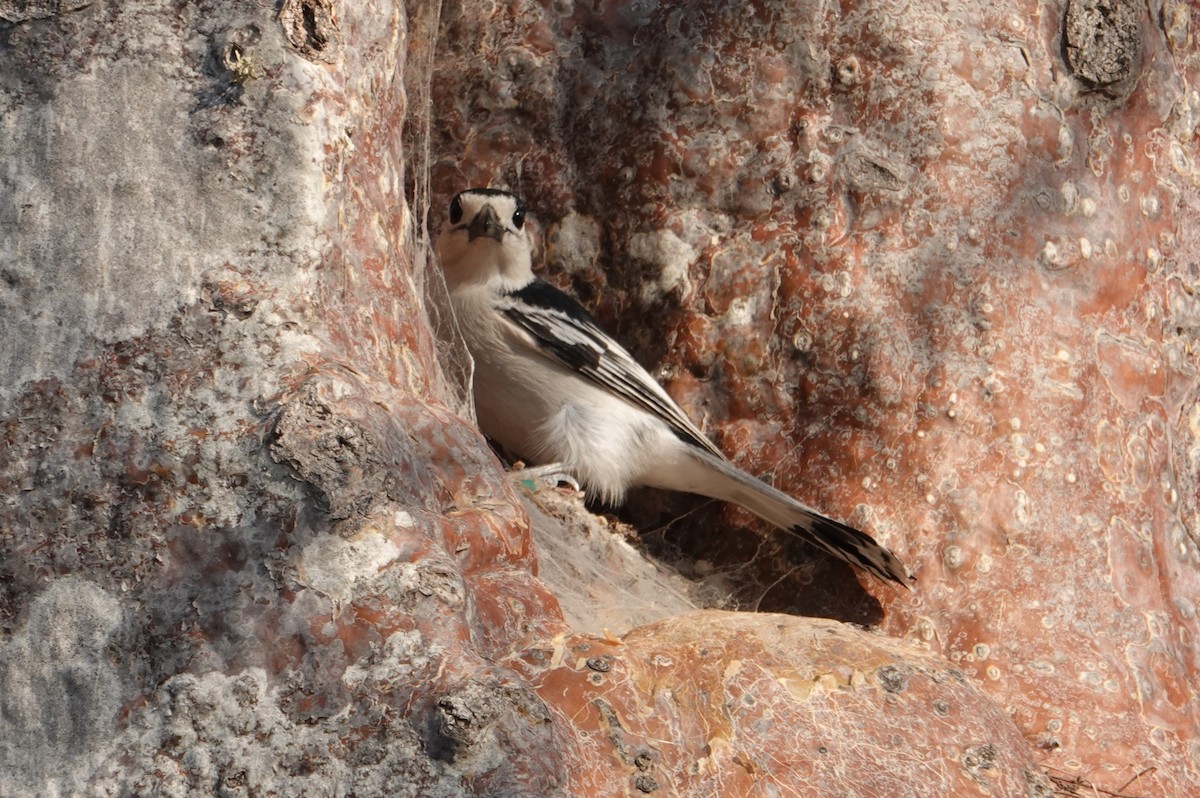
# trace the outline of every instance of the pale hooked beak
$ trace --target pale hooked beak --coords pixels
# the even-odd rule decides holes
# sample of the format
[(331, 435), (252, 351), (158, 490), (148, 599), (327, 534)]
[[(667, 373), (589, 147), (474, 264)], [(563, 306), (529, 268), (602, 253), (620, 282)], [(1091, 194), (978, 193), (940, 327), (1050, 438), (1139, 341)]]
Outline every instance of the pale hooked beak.
[(472, 220), (467, 229), (470, 242), (478, 237), (485, 236), (500, 242), (506, 230), (490, 204), (485, 204)]

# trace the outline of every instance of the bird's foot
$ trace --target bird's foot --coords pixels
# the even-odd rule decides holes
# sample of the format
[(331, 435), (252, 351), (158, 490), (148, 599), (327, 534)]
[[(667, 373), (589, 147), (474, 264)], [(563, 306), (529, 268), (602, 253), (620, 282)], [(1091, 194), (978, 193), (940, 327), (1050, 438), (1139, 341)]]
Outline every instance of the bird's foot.
[(534, 467), (519, 467), (509, 472), (509, 478), (530, 490), (535, 491), (542, 487), (556, 487), (560, 484), (565, 483), (578, 492), (582, 490), (578, 482), (560, 462)]

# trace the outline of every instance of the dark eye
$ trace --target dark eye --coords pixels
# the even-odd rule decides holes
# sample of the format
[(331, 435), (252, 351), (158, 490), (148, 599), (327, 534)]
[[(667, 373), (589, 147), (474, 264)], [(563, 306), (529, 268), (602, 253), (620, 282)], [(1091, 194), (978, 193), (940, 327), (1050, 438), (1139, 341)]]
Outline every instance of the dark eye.
[(522, 207), (518, 207), (514, 212), (512, 218), (512, 222), (517, 229), (522, 229), (525, 219), (525, 209)]
[(455, 196), (451, 203), (449, 213), (449, 219), (451, 224), (457, 224), (462, 220), (463, 211), (459, 197)]

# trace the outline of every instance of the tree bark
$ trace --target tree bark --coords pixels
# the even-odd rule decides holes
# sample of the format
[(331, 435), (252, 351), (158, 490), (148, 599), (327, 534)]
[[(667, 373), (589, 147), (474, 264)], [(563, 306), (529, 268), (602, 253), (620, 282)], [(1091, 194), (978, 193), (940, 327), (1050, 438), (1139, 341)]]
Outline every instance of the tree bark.
[(1194, 4), (1177, 2), (833, 3), (755, 0), (746, 3), (520, 2), (488, 10), (469, 4), (447, 11), (436, 88), (434, 195), (470, 184), (504, 185), (523, 193), (544, 233), (545, 275), (579, 296), (647, 364), (733, 459), (836, 517), (862, 525), (919, 570), (912, 594), (859, 586), (851, 573), (766, 531), (747, 515), (653, 497), (630, 511), (648, 544), (693, 577), (722, 580), (742, 607), (856, 620), (923, 643), (961, 667), (1007, 710), (1052, 775), (1134, 795), (1200, 793), (1197, 594), (1200, 590), (1197, 401), (1197, 75)]
[[(1050, 795), (1042, 765), (1115, 789), (1150, 766), (1128, 793), (1186, 795), (1196, 792), (1197, 445), (1195, 50), (1185, 3), (1106, 14), (1099, 4), (946, 13), (941, 7), (836, 11), (821, 4), (462, 3), (0, 2), (0, 780), (0, 795), (891, 795)], [(743, 514), (702, 509), (645, 541), (690, 579), (648, 561), (571, 495), (515, 487), (470, 420), (467, 361), (448, 317), (427, 242), (453, 190), (488, 183), (521, 189), (541, 221), (550, 273), (605, 317), (733, 457), (887, 541), (921, 571), (912, 594), (872, 585), (756, 527)], [(648, 519), (665, 505), (644, 497), (629, 517)], [(877, 624), (883, 635), (810, 615)]]

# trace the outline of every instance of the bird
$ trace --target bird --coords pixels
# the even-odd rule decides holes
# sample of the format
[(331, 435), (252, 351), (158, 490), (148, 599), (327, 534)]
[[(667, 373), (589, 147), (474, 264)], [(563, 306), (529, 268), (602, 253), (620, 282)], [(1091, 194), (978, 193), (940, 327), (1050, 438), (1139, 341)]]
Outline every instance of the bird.
[(535, 275), (525, 204), (519, 196), (498, 188), (468, 188), (454, 196), (435, 244), (457, 325), (474, 361), (473, 390), (478, 425), (485, 435), (543, 475), (564, 474), (574, 478), (593, 498), (618, 506), (629, 489), (640, 486), (691, 493), (739, 505), (777, 527), (882, 580), (906, 586), (915, 579), (902, 560), (865, 533), (822, 514), (737, 467), (709, 440), (651, 375), (574, 298)]

